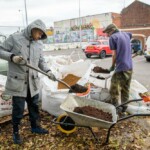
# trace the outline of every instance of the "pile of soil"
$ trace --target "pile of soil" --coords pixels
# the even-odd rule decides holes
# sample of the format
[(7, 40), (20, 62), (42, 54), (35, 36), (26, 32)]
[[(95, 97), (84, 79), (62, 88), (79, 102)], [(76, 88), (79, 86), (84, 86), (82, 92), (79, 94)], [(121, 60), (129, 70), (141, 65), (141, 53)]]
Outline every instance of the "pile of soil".
[(107, 69), (102, 68), (102, 67), (97, 66), (93, 68), (93, 72), (98, 73), (109, 73), (111, 72)]
[(87, 91), (89, 89), (86, 87), (82, 86), (78, 84), (73, 85), (71, 86), (71, 90), (69, 90), (69, 93), (73, 93), (71, 92), (78, 93), (83, 93)]
[(107, 112), (103, 112), (102, 110), (89, 106), (86, 106), (82, 107), (75, 107), (74, 112), (81, 114), (82, 114), (96, 118), (107, 121), (112, 122), (112, 115), (111, 114)]
[[(76, 76), (72, 74), (69, 74), (64, 78), (61, 80), (65, 82), (69, 85), (72, 86), (76, 84), (80, 78), (81, 77)], [(67, 87), (63, 84), (59, 82), (58, 85), (58, 89), (66, 89), (69, 87)]]

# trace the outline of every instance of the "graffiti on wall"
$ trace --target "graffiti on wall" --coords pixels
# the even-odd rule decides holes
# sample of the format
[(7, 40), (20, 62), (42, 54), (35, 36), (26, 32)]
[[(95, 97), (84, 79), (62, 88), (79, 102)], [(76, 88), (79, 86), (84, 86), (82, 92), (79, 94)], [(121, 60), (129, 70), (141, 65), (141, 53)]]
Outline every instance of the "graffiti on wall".
[[(56, 43), (60, 43), (75, 42), (79, 42), (80, 40), (80, 32), (79, 30), (77, 31), (72, 31), (62, 32), (58, 34), (55, 34), (53, 38), (54, 38), (54, 42)], [(94, 39), (94, 31), (91, 29), (87, 30), (82, 30), (81, 33), (82, 41), (85, 42), (89, 41), (93, 39)]]
[(88, 42), (89, 41), (97, 39), (101, 36), (101, 37), (105, 37), (106, 35), (102, 32), (104, 27), (109, 24), (112, 23), (111, 13), (105, 13), (103, 14), (102, 14), (90, 16), (81, 17), (81, 23), (79, 19), (80, 18), (71, 19), (60, 21), (54, 23), (54, 27), (55, 33), (54, 31), (54, 36), (53, 38), (55, 43), (72, 42), (79, 42), (80, 40), (80, 22), (81, 24), (81, 33), (82, 41)]

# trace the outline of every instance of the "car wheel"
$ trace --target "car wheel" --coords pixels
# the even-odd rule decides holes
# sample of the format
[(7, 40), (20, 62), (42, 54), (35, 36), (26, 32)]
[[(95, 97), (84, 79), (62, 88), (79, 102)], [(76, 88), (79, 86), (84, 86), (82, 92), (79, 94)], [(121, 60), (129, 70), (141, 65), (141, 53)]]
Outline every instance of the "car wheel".
[(145, 59), (147, 60), (145, 61), (150, 62), (150, 59), (148, 58)]
[(90, 54), (86, 54), (86, 57), (89, 58), (92, 56)]
[(100, 58), (102, 59), (106, 57), (106, 53), (103, 49), (99, 55)]

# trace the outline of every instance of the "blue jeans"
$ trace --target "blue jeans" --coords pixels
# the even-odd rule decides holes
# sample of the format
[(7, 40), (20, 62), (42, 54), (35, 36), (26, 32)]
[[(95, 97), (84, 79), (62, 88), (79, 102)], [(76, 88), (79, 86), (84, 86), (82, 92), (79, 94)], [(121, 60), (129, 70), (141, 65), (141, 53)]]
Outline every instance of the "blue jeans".
[(25, 100), (27, 103), (27, 105), (29, 113), (29, 118), (31, 123), (31, 127), (34, 128), (38, 126), (39, 126), (39, 108), (38, 104), (39, 100), (39, 96), (38, 94), (33, 97), (31, 97), (30, 90), (28, 89), (27, 97), (26, 98), (22, 97), (13, 96), (12, 101), (13, 103), (12, 116), (13, 132), (18, 132), (18, 125), (19, 125), (21, 120), (23, 117), (24, 110), (25, 104)]

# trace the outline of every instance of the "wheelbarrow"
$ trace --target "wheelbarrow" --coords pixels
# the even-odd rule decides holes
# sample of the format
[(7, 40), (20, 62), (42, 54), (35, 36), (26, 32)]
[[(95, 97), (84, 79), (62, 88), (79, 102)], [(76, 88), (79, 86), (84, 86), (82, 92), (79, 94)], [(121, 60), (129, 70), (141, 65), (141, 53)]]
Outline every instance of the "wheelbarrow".
[[(109, 143), (110, 132), (113, 127), (119, 122), (136, 116), (150, 116), (150, 114), (139, 114), (129, 115), (125, 117), (121, 118), (118, 118), (117, 111), (118, 108), (123, 106), (131, 102), (143, 101), (142, 100), (144, 99), (139, 99), (127, 101), (127, 102), (116, 107), (114, 105), (107, 103), (91, 99), (87, 99), (87, 98), (70, 95), (68, 95), (68, 96), (65, 100), (60, 106), (60, 108), (66, 112), (66, 114), (61, 115), (57, 118), (55, 118), (51, 121), (55, 124), (57, 124), (58, 128), (59, 129), (63, 132), (67, 134), (70, 134), (74, 132), (77, 126), (78, 127), (84, 127), (89, 129), (94, 137), (95, 140), (98, 141), (98, 139), (92, 130), (92, 127), (100, 127), (106, 129), (108, 129), (107, 136), (105, 141), (105, 145)], [(74, 108), (77, 107), (82, 107), (84, 106), (89, 106), (94, 107), (101, 110), (105, 112), (109, 112), (112, 116), (112, 120), (111, 122), (85, 115), (74, 112)]]

